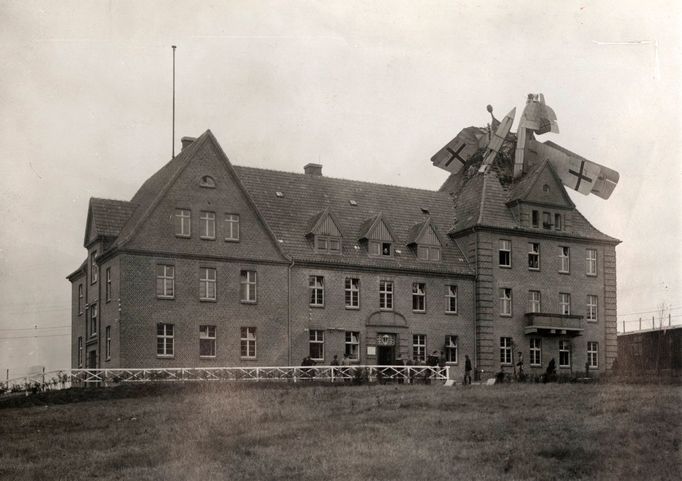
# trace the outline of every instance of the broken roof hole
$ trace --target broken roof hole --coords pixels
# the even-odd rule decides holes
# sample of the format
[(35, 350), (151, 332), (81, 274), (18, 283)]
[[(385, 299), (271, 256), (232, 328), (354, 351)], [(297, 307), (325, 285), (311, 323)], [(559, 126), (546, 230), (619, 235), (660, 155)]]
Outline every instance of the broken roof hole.
[(430, 210), (429, 209), (424, 207), (420, 207), (421, 210), (423, 214), (428, 214), (426, 215), (430, 214)]
[(350, 199), (352, 200), (349, 200), (350, 205), (352, 206), (356, 206), (358, 205), (357, 201)]
[(276, 191), (275, 194), (278, 198), (282, 198), (284, 197), (284, 193), (280, 191)]

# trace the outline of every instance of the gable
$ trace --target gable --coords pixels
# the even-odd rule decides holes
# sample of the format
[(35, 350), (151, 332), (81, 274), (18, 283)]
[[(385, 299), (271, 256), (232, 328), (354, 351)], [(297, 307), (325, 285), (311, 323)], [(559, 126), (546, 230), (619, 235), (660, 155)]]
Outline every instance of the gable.
[(553, 170), (550, 164), (546, 162), (534, 176), (531, 184), (522, 199), (527, 202), (544, 205), (566, 208), (573, 208), (574, 205), (567, 193), (563, 184)]
[(329, 209), (326, 209), (313, 218), (312, 227), (309, 233), (315, 235), (321, 235), (337, 237), (342, 237), (342, 234)]
[(368, 240), (386, 242), (394, 242), (396, 239), (392, 232), (392, 230), (384, 220), (381, 212), (374, 217), (366, 220), (362, 225), (360, 229), (359, 240)]
[(420, 234), (416, 240), (416, 243), (420, 245), (436, 246), (440, 246), (441, 242), (432, 225), (429, 222), (425, 227)]
[[(177, 254), (261, 260), (283, 260), (283, 256), (269, 227), (265, 223), (232, 169), (229, 161), (208, 131), (196, 142), (201, 144), (184, 148), (193, 149), (183, 165), (177, 166), (170, 179), (165, 179), (165, 186), (147, 206), (145, 215), (139, 217), (124, 244), (131, 249)], [(179, 209), (189, 211), (190, 232), (188, 237), (176, 236), (176, 220)], [(215, 215), (215, 234), (213, 239), (202, 238), (202, 218), (206, 213)], [(228, 220), (238, 215), (239, 223), (239, 241), (230, 240)], [(212, 179), (211, 185), (206, 185), (207, 176)]]

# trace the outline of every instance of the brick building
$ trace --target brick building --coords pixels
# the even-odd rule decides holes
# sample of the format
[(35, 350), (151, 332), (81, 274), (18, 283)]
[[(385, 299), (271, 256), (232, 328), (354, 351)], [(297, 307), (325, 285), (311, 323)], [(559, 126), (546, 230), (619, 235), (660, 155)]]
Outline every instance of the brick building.
[(465, 353), (486, 376), (516, 362), (516, 351), (524, 352), (526, 368), (542, 370), (553, 357), (561, 371), (582, 370), (588, 359), (594, 370), (606, 370), (616, 355), (615, 245), (619, 242), (595, 230), (575, 208), (549, 162), (533, 164), (519, 182), (509, 183), (501, 164), (482, 175), (470, 166), (448, 179), (438, 192), (324, 177), (318, 164), (308, 164), (301, 175), (232, 165), (209, 130), (197, 139), (184, 138), (182, 151), (142, 185), (130, 202), (91, 198), (85, 232), (86, 261), (68, 277), (72, 284), (72, 367), (153, 367), (298, 365), (308, 354), (321, 365), (345, 354), (359, 364), (390, 364), (401, 358), (421, 360), (433, 350), (444, 351), (457, 376), (463, 374)]

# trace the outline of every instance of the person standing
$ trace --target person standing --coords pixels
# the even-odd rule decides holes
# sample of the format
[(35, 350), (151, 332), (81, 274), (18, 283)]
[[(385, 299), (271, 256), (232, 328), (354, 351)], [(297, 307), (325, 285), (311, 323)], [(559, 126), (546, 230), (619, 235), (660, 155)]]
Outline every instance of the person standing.
[(472, 365), (470, 359), (468, 355), (465, 355), (465, 367), (464, 384), (471, 384), (471, 377)]

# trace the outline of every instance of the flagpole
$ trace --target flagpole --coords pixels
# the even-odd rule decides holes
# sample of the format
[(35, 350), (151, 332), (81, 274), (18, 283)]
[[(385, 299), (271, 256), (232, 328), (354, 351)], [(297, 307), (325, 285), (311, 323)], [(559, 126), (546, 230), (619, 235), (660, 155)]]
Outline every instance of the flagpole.
[(175, 156), (175, 97), (175, 54), (176, 46), (172, 45), (173, 52), (173, 56), (172, 89), (173, 90), (172, 95), (172, 158), (176, 157)]

